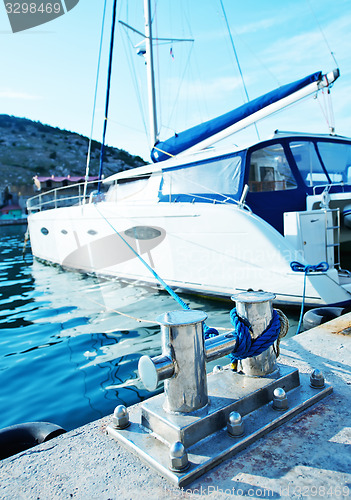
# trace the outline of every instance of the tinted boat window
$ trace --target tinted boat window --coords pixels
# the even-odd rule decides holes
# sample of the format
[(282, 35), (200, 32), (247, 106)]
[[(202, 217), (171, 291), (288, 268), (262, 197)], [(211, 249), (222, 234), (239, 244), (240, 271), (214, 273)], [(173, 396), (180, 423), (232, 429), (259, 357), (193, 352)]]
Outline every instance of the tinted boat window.
[(318, 142), (318, 148), (324, 165), (332, 182), (335, 183), (341, 183), (341, 182), (349, 184), (351, 183), (351, 145), (349, 144), (322, 142)]
[(311, 187), (322, 184), (324, 185), (329, 183), (327, 176), (320, 162), (313, 142), (309, 141), (302, 141), (298, 142), (291, 142), (290, 145), (291, 150), (303, 180), (307, 186)]
[(297, 184), (294, 178), (284, 152), (283, 148), (279, 143), (253, 152), (250, 159), (249, 186), (250, 192), (256, 192), (279, 191), (297, 188)]

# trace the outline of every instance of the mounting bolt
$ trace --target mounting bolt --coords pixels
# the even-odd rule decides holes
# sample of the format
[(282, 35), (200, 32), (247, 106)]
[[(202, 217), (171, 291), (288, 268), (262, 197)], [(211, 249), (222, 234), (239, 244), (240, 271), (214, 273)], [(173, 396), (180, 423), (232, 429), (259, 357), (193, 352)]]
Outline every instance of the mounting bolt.
[(234, 411), (229, 414), (229, 415), (227, 423), (227, 430), (230, 436), (235, 437), (239, 437), (244, 435), (244, 423), (240, 414), (240, 413)]
[(273, 409), (282, 411), (288, 409), (288, 400), (285, 392), (283, 388), (278, 387), (274, 390), (273, 395)]
[(187, 469), (190, 465), (187, 452), (184, 446), (180, 441), (175, 441), (170, 448), (170, 462), (169, 469), (175, 472), (181, 472)]
[(123, 429), (129, 426), (130, 425), (129, 418), (129, 414), (127, 409), (124, 405), (120, 405), (115, 408), (114, 413), (112, 419), (112, 425), (117, 429)]
[(318, 369), (315, 369), (312, 373), (310, 377), (310, 386), (313, 388), (320, 389), (324, 387), (325, 386), (325, 382), (323, 373)]

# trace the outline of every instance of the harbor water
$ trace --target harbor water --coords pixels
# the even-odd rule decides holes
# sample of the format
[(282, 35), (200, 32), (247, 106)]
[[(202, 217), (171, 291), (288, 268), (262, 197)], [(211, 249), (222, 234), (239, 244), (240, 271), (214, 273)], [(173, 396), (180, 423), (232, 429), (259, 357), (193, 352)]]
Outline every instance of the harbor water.
[[(153, 394), (144, 389), (138, 376), (137, 367), (139, 358), (145, 354), (153, 356), (161, 353), (160, 327), (154, 319), (163, 312), (181, 308), (167, 293), (144, 287), (124, 284), (116, 280), (102, 280), (96, 277), (65, 271), (58, 267), (43, 264), (33, 260), (29, 246), (22, 252), (26, 225), (0, 227), (0, 397), (1, 403), (0, 428), (28, 421), (47, 421), (55, 423), (69, 430), (111, 413), (118, 404), (131, 405)], [(191, 308), (204, 310), (208, 315), (207, 325), (222, 328), (231, 328), (229, 313), (234, 304), (230, 302), (181, 295), (183, 299)], [(285, 311), (290, 320), (289, 336), (296, 330), (299, 311)]]

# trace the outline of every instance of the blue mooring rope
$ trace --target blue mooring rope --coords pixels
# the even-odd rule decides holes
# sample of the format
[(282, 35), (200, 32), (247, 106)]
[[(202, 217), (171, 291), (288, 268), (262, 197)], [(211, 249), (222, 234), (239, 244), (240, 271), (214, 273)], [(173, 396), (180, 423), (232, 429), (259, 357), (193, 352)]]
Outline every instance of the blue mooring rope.
[[(190, 310), (190, 308), (176, 293), (157, 273), (142, 257), (126, 240), (115, 228), (111, 223), (101, 212), (98, 208), (96, 203), (94, 203), (95, 208), (100, 215), (107, 223), (111, 228), (127, 246), (136, 256), (141, 262), (159, 282), (163, 287), (178, 303), (184, 310)], [(210, 338), (219, 335), (218, 331), (214, 328), (209, 327), (204, 323), (203, 327), (205, 338)]]
[[(235, 307), (230, 313), (231, 321), (234, 327), (234, 332), (237, 336), (237, 341), (235, 349), (229, 356), (232, 363), (239, 359), (243, 359), (250, 357), (257, 356), (272, 345), (277, 339), (280, 332), (281, 326), (279, 314), (274, 309), (271, 322), (264, 332), (256, 339), (252, 339), (250, 333), (250, 324), (238, 316)], [(190, 307), (177, 295), (175, 291), (171, 289), (157, 273), (125, 239), (114, 227), (110, 222), (100, 211), (94, 202), (95, 208), (101, 216), (109, 225), (112, 229), (123, 241), (127, 246), (146, 267), (165, 289), (179, 304), (185, 310), (190, 310)], [(220, 334), (215, 328), (208, 327), (204, 322), (203, 326), (204, 338), (209, 339)]]
[(290, 264), (292, 271), (297, 272), (304, 272), (304, 276), (303, 291), (301, 308), (298, 326), (295, 335), (299, 334), (301, 328), (303, 317), (304, 305), (305, 301), (306, 283), (306, 279), (307, 275), (311, 272), (325, 272), (330, 268), (327, 262), (323, 261), (316, 265), (304, 265), (296, 261), (292, 261)]
[(237, 336), (237, 342), (235, 350), (229, 355), (231, 362), (233, 363), (241, 359), (257, 356), (270, 347), (278, 338), (280, 333), (281, 325), (279, 313), (274, 309), (271, 321), (267, 328), (255, 339), (252, 338), (250, 332), (251, 327), (249, 323), (241, 318), (237, 313), (236, 308), (233, 308), (230, 313), (231, 321), (234, 328), (234, 332)]

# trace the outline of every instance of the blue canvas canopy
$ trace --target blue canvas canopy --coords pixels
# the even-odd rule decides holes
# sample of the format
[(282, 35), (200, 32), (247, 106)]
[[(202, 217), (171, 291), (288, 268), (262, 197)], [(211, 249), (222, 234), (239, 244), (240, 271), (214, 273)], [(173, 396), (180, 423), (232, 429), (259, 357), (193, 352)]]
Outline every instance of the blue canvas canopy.
[(175, 135), (166, 141), (161, 142), (157, 142), (151, 152), (151, 157), (154, 162), (162, 161), (167, 159), (189, 149), (193, 146), (210, 137), (264, 108), (294, 93), (310, 84), (321, 80), (322, 76), (322, 72), (318, 71), (300, 80), (280, 87), (237, 108), (220, 116)]

